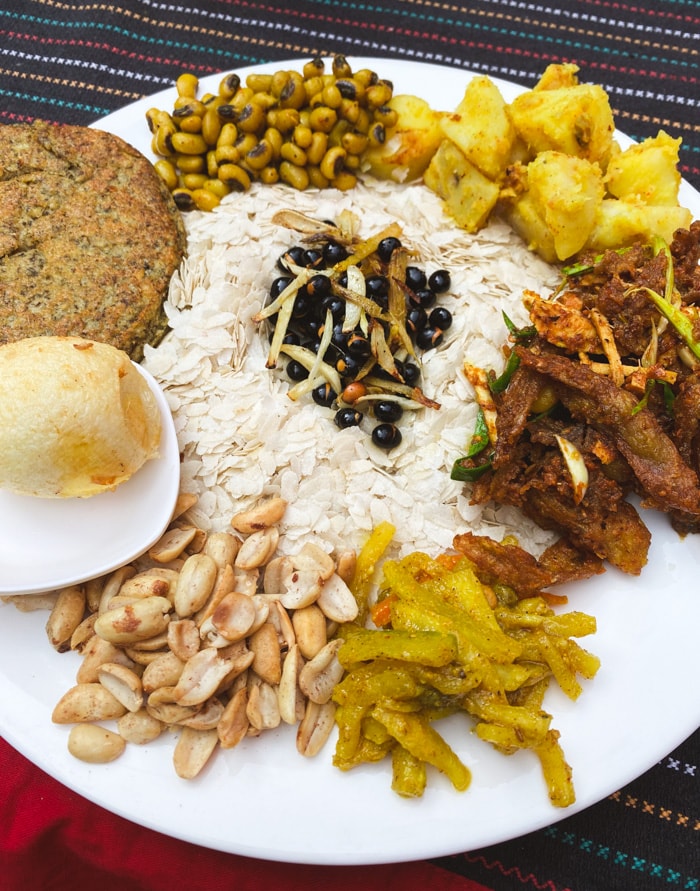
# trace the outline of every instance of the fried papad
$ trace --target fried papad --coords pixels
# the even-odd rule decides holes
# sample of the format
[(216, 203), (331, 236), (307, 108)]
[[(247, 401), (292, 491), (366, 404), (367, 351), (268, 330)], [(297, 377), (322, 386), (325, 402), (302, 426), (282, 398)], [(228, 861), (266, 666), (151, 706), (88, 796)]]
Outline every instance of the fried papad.
[(168, 328), (163, 306), (171, 277), (185, 253), (186, 237), (180, 213), (149, 160), (119, 137), (90, 127), (37, 123), (0, 125), (0, 344), (40, 335), (80, 336), (114, 345), (136, 360), (142, 359), (144, 343), (157, 344)]

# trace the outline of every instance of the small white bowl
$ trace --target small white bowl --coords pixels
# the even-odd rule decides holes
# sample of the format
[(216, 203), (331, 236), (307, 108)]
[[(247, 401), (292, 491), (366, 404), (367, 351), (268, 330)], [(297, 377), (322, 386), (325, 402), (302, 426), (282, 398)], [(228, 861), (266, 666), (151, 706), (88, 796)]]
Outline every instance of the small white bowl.
[(25, 594), (53, 590), (103, 575), (141, 555), (158, 540), (169, 524), (179, 491), (180, 477), (180, 456), (173, 418), (163, 392), (151, 374), (134, 362), (153, 392), (161, 411), (162, 427), (159, 457), (149, 460), (129, 479), (114, 490), (86, 498), (50, 499), (21, 495), (0, 489), (0, 594)]

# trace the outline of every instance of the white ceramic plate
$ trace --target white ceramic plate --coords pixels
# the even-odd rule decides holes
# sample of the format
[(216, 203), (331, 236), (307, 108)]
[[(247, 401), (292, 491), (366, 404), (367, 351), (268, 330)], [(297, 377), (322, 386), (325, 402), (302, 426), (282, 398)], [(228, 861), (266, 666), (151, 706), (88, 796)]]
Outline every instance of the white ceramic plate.
[(135, 363), (157, 399), (162, 421), (162, 431), (159, 456), (149, 461), (127, 481), (115, 489), (89, 498), (47, 499), (19, 495), (6, 490), (0, 490), (0, 593), (29, 593), (50, 590), (96, 577), (127, 563), (147, 550), (161, 535), (169, 523), (178, 493), (180, 477), (179, 450), (172, 415), (162, 390), (150, 373)]
[[(56, 701), (73, 682), (78, 656), (55, 654), (44, 640), (45, 615), (28, 615), (0, 606), (3, 640), (0, 650), (0, 729), (11, 743), (53, 777), (100, 805), (139, 824), (203, 846), (253, 857), (316, 864), (367, 864), (432, 857), (491, 845), (543, 827), (601, 800), (652, 766), (693, 732), (700, 721), (700, 703), (695, 688), (700, 601), (696, 584), (700, 573), (700, 538), (678, 539), (663, 516), (645, 514), (653, 535), (649, 564), (638, 579), (614, 571), (571, 588), (571, 606), (596, 615), (599, 631), (583, 643), (602, 658), (602, 669), (575, 704), (553, 689), (546, 699), (574, 774), (578, 803), (563, 812), (550, 806), (536, 758), (525, 752), (506, 758), (472, 736), (466, 722), (450, 718), (440, 728), (474, 774), (468, 792), (456, 793), (441, 776), (432, 775), (424, 798), (412, 802), (391, 793), (388, 764), (362, 767), (346, 774), (332, 767), (333, 740), (316, 759), (306, 760), (296, 752), (292, 727), (269, 732), (215, 758), (196, 782), (179, 780), (170, 765), (174, 740), (168, 735), (144, 748), (132, 746), (112, 765), (90, 766), (74, 760), (66, 751), (67, 728), (52, 725), (49, 717)], [(470, 74), (443, 68), (396, 61), (350, 59), (355, 67), (369, 66), (394, 81), (396, 92), (412, 92), (443, 108), (453, 108), (461, 98)], [(100, 121), (98, 125), (121, 135), (148, 154), (149, 146), (143, 115), (148, 106), (171, 108), (172, 91), (144, 100)], [(684, 184), (682, 200), (700, 216), (700, 195)], [(516, 86), (499, 82), (507, 100), (520, 91)], [(214, 76), (203, 84), (212, 89), (220, 79)], [(259, 70), (275, 71), (284, 63), (274, 63)]]

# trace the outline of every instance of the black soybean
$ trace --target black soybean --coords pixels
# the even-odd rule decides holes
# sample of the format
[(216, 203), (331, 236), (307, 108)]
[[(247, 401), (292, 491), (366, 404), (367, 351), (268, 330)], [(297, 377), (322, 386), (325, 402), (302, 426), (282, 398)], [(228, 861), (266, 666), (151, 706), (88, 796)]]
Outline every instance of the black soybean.
[(317, 404), (326, 407), (331, 406), (337, 395), (328, 383), (324, 383), (312, 390), (312, 398)]
[(303, 259), (305, 251), (301, 246), (293, 246), (280, 257), (277, 262), (277, 266), (284, 272), (289, 271), (290, 264), (301, 266), (303, 263)]
[(269, 294), (274, 301), (282, 292), (293, 280), (291, 276), (279, 276), (271, 283)]
[(413, 306), (408, 312), (406, 316), (406, 327), (409, 333), (414, 336), (427, 324), (427, 312), (420, 306)]
[(415, 291), (415, 303), (425, 309), (428, 309), (436, 303), (436, 296), (435, 292), (428, 288), (422, 288)]
[(319, 274), (312, 277), (306, 285), (306, 289), (309, 294), (316, 299), (322, 300), (330, 294), (331, 290), (331, 285), (329, 277), (325, 275)]
[(427, 280), (425, 272), (420, 267), (414, 266), (407, 266), (405, 273), (405, 282), (408, 287), (415, 291), (425, 288), (427, 284)]
[(447, 330), (452, 325), (453, 319), (451, 312), (444, 307), (438, 306), (433, 309), (428, 319), (428, 324), (434, 328), (438, 328), (443, 331)]
[(402, 437), (400, 430), (393, 423), (381, 423), (374, 428), (371, 435), (373, 443), (378, 447), (388, 450), (400, 444)]
[(362, 419), (362, 413), (352, 408), (346, 407), (338, 410), (335, 415), (334, 420), (337, 426), (342, 429), (359, 425)]
[(401, 243), (398, 238), (392, 236), (382, 239), (380, 242), (377, 249), (377, 253), (382, 262), (388, 263), (394, 250), (401, 247)]
[(374, 404), (374, 414), (377, 419), (381, 421), (395, 423), (403, 416), (403, 409), (400, 404), (392, 400), (381, 400)]
[(287, 364), (286, 371), (289, 378), (294, 381), (298, 381), (305, 380), (308, 376), (309, 372), (302, 364), (295, 360), (290, 360)]
[(411, 362), (404, 363), (402, 375), (406, 384), (414, 387), (420, 379), (421, 373), (420, 368), (415, 364)]
[(438, 269), (431, 274), (428, 280), (429, 287), (436, 293), (443, 293), (449, 290), (451, 283), (451, 277), (449, 272), (444, 269)]
[(421, 349), (426, 350), (437, 347), (443, 341), (443, 333), (439, 328), (426, 327), (419, 332), (416, 338), (416, 343)]
[(345, 246), (333, 241), (326, 243), (323, 249), (323, 258), (326, 266), (333, 266), (347, 258), (348, 252)]

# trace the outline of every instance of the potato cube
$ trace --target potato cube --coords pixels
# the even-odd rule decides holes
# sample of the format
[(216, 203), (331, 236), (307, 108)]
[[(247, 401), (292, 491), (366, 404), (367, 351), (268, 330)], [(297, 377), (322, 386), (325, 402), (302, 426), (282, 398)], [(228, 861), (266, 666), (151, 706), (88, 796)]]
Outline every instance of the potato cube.
[(677, 205), (681, 177), (678, 166), (681, 138), (675, 139), (660, 130), (656, 137), (651, 137), (620, 152), (610, 161), (606, 173), (607, 188), (612, 196), (651, 205)]
[(598, 249), (615, 248), (629, 244), (638, 239), (648, 240), (658, 236), (669, 244), (676, 229), (688, 227), (693, 219), (690, 211), (679, 206), (646, 205), (615, 198), (609, 198), (602, 201), (598, 209), (595, 225), (589, 239), (589, 246)]
[(528, 165), (527, 172), (529, 193), (541, 217), (551, 232), (556, 256), (559, 260), (567, 259), (584, 247), (594, 226), (598, 208), (604, 197), (604, 188), (602, 176), (599, 166), (582, 159), (557, 152), (542, 152)]
[(524, 139), (533, 154), (544, 151), (552, 150), (593, 161), (599, 161), (604, 170), (613, 147), (614, 120), (606, 92), (601, 86), (581, 84), (572, 87), (532, 90), (517, 97), (509, 106), (510, 114), (517, 133)]
[(444, 136), (454, 142), (468, 160), (488, 178), (495, 181), (501, 177), (509, 161), (516, 136), (514, 128), (507, 111), (507, 106), (498, 88), (489, 77), (481, 76), (472, 79), (467, 86), (462, 100), (454, 113), (444, 116), (440, 122)]
[(441, 112), (433, 110), (427, 102), (415, 96), (399, 94), (392, 97), (388, 106), (395, 110), (398, 116), (397, 124), (387, 130), (385, 141), (382, 145), (370, 148), (364, 153), (363, 162), (371, 173), (381, 179), (392, 179), (398, 182), (412, 181), (423, 175), (443, 137), (440, 127)]
[(424, 175), (425, 184), (443, 199), (447, 212), (452, 215), (456, 222), (468, 232), (476, 232), (485, 225), (492, 210), (495, 206), (499, 195), (499, 187), (482, 174), (450, 140), (443, 140)]

